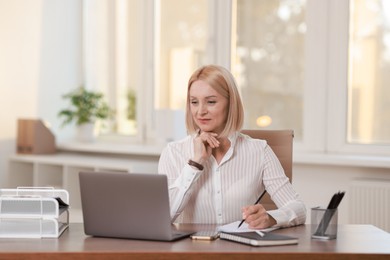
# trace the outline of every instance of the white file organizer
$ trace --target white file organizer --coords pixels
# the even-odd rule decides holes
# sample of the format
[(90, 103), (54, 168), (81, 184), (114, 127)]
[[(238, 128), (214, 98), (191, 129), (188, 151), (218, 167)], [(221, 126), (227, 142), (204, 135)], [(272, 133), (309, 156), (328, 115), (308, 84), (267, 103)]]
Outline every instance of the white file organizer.
[(50, 188), (21, 187), (16, 189), (0, 189), (0, 237), (5, 238), (58, 238), (69, 225), (69, 214), (68, 207), (60, 208), (59, 200), (62, 200), (64, 203), (69, 204), (69, 195), (66, 190)]

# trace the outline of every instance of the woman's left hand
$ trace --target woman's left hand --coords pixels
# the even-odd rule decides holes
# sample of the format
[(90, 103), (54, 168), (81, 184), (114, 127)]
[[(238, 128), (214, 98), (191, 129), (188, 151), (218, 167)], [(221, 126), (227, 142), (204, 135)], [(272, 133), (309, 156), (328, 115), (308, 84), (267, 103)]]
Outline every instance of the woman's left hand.
[(242, 209), (242, 214), (243, 218), (248, 225), (249, 228), (256, 229), (262, 229), (270, 227), (276, 224), (276, 223), (275, 219), (270, 216), (265, 209), (261, 204), (255, 204), (257, 205), (253, 205), (247, 206)]

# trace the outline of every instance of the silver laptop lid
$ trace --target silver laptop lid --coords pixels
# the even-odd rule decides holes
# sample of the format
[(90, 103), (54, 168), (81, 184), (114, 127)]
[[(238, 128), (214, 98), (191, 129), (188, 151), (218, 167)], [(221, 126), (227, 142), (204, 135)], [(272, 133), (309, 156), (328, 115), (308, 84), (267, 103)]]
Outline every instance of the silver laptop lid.
[(156, 240), (171, 240), (172, 232), (167, 181), (166, 175), (149, 174), (94, 172), (79, 172), (81, 199), (85, 233), (88, 235), (108, 237), (126, 238)]

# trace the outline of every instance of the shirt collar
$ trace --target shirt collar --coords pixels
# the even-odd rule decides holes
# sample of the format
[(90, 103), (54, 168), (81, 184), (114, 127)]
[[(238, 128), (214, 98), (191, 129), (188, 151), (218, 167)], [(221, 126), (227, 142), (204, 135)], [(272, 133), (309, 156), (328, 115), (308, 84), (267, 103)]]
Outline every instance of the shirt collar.
[(229, 134), (228, 138), (231, 143), (231, 146), (229, 147), (233, 148), (235, 146), (238, 135), (238, 134), (237, 130), (236, 132), (233, 132), (230, 136)]
[(233, 155), (236, 142), (238, 136), (238, 132), (235, 132), (228, 136), (228, 138), (231, 144), (229, 149), (222, 160), (220, 164), (221, 165), (225, 162), (229, 160), (232, 156)]

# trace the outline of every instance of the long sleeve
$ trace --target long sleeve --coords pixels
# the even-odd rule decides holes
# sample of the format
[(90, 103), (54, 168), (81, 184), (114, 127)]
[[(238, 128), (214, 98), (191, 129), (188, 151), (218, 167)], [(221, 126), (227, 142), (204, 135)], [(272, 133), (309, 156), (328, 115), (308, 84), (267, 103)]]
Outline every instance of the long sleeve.
[(297, 225), (305, 223), (306, 217), (306, 208), (303, 202), (299, 199), (299, 195), (296, 193), (284, 172), (282, 167), (278, 159), (270, 147), (266, 144), (264, 151), (264, 165), (263, 182), (268, 192), (279, 209), (267, 211), (277, 222), (277, 226), (283, 227)]
[[(176, 149), (178, 148), (168, 144), (168, 145), (163, 151), (160, 157), (159, 166), (159, 173), (167, 175), (168, 179), (171, 213), (172, 222), (174, 222), (178, 216), (179, 216), (191, 197), (193, 185), (197, 180), (201, 172), (188, 165), (187, 160), (191, 157), (191, 153), (190, 149), (184, 149), (184, 147), (180, 147), (183, 149)], [(190, 146), (184, 143), (183, 146)], [(181, 151), (184, 150), (189, 150), (187, 151)]]

